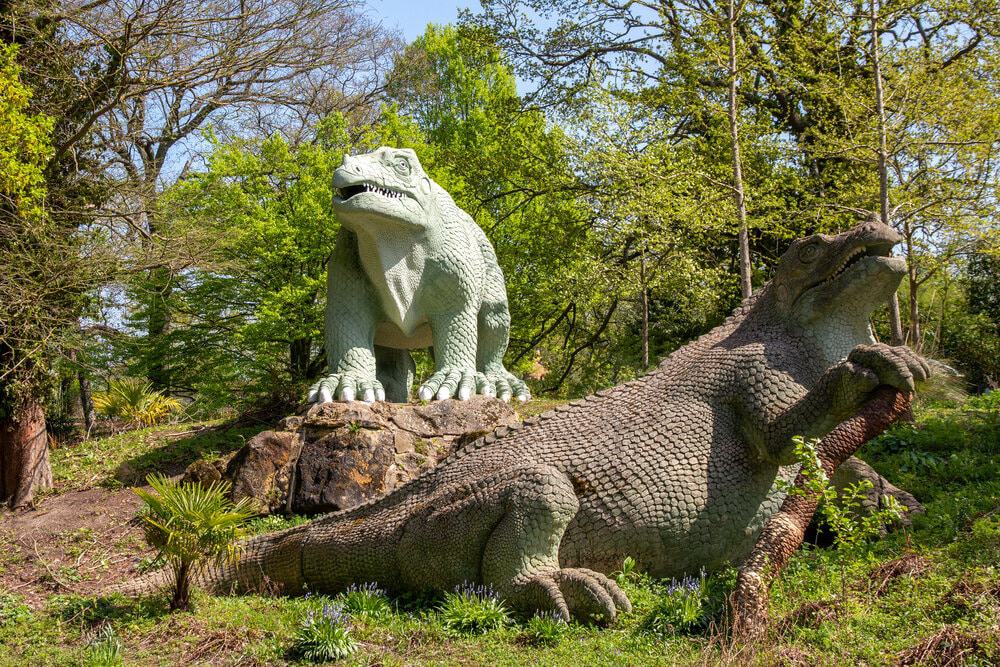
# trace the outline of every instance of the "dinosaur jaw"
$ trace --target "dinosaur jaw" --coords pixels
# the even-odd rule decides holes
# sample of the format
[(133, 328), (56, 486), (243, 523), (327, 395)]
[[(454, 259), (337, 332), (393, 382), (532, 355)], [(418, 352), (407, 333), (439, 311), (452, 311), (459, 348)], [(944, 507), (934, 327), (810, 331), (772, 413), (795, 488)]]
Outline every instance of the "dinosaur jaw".
[(907, 269), (905, 259), (888, 255), (889, 247), (861, 248), (862, 252), (853, 251), (825, 279), (806, 290), (796, 301), (793, 307), (793, 315), (799, 322), (814, 324), (822, 319), (835, 318), (842, 324), (859, 331), (867, 331), (869, 315), (886, 301), (897, 289)]
[(352, 182), (344, 182), (345, 179), (335, 179), (335, 192), (332, 202), (334, 211), (345, 221), (368, 219), (382, 219), (409, 224), (419, 225), (425, 217), (421, 204), (408, 192), (392, 188), (367, 180)]

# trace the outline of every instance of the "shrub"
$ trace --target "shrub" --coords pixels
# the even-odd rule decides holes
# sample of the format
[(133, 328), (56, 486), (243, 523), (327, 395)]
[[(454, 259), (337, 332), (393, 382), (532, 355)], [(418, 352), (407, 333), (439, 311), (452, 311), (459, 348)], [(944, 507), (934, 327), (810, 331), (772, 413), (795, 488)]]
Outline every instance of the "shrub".
[(507, 609), (495, 591), (490, 586), (477, 586), (470, 584), (464, 584), (456, 587), (455, 592), (448, 593), (440, 607), (443, 624), (447, 630), (457, 633), (483, 633), (502, 628), (508, 624), (510, 619)]
[(343, 593), (338, 597), (338, 601), (343, 605), (344, 610), (353, 615), (374, 618), (381, 618), (390, 614), (392, 609), (385, 592), (374, 583), (369, 583), (359, 586), (353, 584)]
[(176, 399), (153, 389), (151, 382), (138, 378), (121, 378), (110, 382), (108, 391), (94, 393), (93, 400), (95, 409), (105, 416), (121, 418), (138, 425), (151, 426), (182, 410), (182, 404)]
[(344, 659), (352, 654), (356, 649), (356, 644), (350, 634), (349, 616), (340, 604), (324, 604), (320, 613), (310, 610), (299, 626), (290, 652), (293, 657), (314, 662), (324, 662)]
[(235, 562), (238, 556), (236, 540), (242, 535), (241, 525), (255, 514), (247, 498), (234, 504), (227, 498), (228, 482), (217, 482), (207, 487), (194, 483), (175, 483), (160, 475), (151, 475), (146, 479), (155, 494), (142, 489), (134, 490), (146, 504), (141, 516), (146, 539), (173, 571), (175, 579), (175, 591), (170, 605), (171, 609), (187, 609), (189, 605), (190, 578), (207, 562)]

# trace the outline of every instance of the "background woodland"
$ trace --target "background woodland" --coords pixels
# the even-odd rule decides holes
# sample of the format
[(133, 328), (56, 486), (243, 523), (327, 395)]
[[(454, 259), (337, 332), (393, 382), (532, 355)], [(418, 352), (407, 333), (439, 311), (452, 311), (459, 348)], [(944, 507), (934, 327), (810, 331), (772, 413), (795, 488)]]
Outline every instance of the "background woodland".
[(680, 0), (648, 1), (486, 0), (454, 26), (434, 26), (407, 45), (352, 0), (73, 0), (11, 0), (0, 8), (0, 498), (21, 507), (50, 482), (48, 446), (102, 429), (95, 415), (139, 421), (282, 415), (294, 410), (326, 364), (322, 336), (326, 264), (339, 225), (330, 208), (332, 174), (344, 155), (388, 145), (414, 148), (427, 170), (488, 233), (506, 275), (513, 325), (507, 365), (528, 378), (536, 397), (572, 397), (635, 377), (668, 353), (718, 323), (746, 294), (763, 284), (790, 239), (819, 231), (837, 232), (874, 215), (897, 228), (910, 269), (898, 296), (872, 322), (880, 339), (909, 345), (958, 369), (966, 391), (983, 392), (1000, 384), (1000, 170), (1000, 6), (996, 1)]

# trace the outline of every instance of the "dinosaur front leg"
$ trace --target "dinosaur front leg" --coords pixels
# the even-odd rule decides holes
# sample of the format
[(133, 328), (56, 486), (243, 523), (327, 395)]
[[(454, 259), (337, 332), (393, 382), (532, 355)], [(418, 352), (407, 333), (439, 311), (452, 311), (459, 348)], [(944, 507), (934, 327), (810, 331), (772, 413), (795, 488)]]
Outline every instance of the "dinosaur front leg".
[(465, 401), (477, 390), (476, 358), (477, 330), (476, 311), (470, 307), (455, 312), (435, 314), (429, 317), (432, 333), (436, 367), (436, 371), (419, 389), (418, 396), (422, 400), (457, 398)]
[(541, 609), (552, 610), (567, 621), (571, 617), (601, 617), (607, 622), (613, 622), (618, 611), (631, 611), (631, 604), (618, 585), (605, 575), (589, 569), (560, 567), (558, 556), (559, 546), (568, 525), (578, 509), (579, 503), (570, 480), (557, 469), (545, 465), (534, 468), (515, 470), (503, 490), (503, 516), (494, 528), (484, 548), (481, 571), (483, 582), (491, 585), (515, 607), (528, 612)]
[(887, 385), (908, 394), (913, 391), (915, 382), (927, 379), (932, 374), (927, 363), (908, 347), (879, 344), (863, 344), (854, 348), (845, 360), (828, 370), (812, 390), (763, 427), (764, 444), (770, 456), (782, 464), (790, 462), (792, 444), (790, 439), (796, 435), (821, 436), (843, 420), (856, 413), (878, 385)]
[(341, 229), (328, 269), (328, 296), (325, 327), (329, 374), (310, 388), (308, 401), (322, 403), (338, 400), (349, 401), (359, 398), (367, 402), (385, 399), (385, 391), (376, 376), (376, 363), (374, 351), (374, 335), (379, 311), (377, 297), (360, 264), (357, 254), (357, 242), (353, 234)]
[(498, 298), (485, 299), (479, 311), (478, 322), (477, 366), (481, 374), (477, 389), (480, 394), (498, 396), (506, 402), (514, 395), (521, 403), (530, 399), (530, 393), (526, 384), (507, 370), (502, 362), (507, 347), (510, 329), (510, 317), (505, 294), (500, 290)]

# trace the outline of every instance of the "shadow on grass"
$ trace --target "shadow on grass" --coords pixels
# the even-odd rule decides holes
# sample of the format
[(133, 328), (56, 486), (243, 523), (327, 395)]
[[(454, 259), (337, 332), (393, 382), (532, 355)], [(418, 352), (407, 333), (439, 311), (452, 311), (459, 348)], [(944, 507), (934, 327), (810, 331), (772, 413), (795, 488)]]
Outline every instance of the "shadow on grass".
[(229, 428), (224, 426), (209, 428), (199, 433), (187, 437), (175, 439), (168, 437), (161, 444), (134, 457), (127, 459), (119, 466), (114, 475), (114, 479), (122, 484), (131, 486), (142, 485), (149, 474), (159, 473), (171, 476), (183, 473), (187, 466), (200, 459), (213, 459), (237, 451), (251, 438), (267, 428), (265, 425)]
[(55, 596), (49, 600), (49, 605), (53, 615), (66, 622), (78, 622), (93, 626), (107, 622), (125, 622), (143, 619), (157, 619), (169, 614), (168, 598), (165, 594), (132, 598), (117, 593), (112, 595), (92, 596), (73, 595)]

